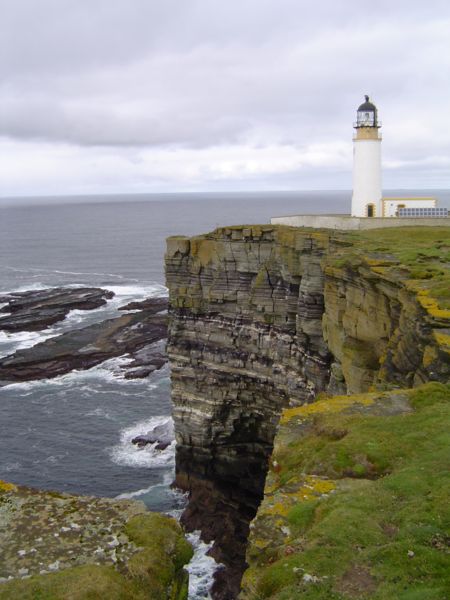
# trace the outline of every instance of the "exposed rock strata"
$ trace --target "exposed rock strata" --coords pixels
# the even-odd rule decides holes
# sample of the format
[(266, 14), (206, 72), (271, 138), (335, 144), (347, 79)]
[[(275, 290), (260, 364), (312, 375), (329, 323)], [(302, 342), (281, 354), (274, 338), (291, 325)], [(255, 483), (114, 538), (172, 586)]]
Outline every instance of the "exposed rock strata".
[(265, 227), (219, 230), (215, 235), (191, 239), (169, 238), (166, 262), (167, 285), (170, 291), (171, 315), (168, 351), (172, 370), (172, 393), (177, 444), (177, 485), (191, 492), (191, 501), (182, 519), (191, 528), (201, 528), (205, 539), (216, 539), (215, 557), (228, 566), (228, 571), (216, 587), (215, 596), (226, 598), (236, 596), (244, 560), (244, 552), (249, 522), (259, 504), (266, 472), (266, 459), (270, 450), (280, 410), (293, 398), (299, 403), (308, 402), (327, 385), (331, 357), (321, 336), (321, 321), (323, 309), (323, 275), (320, 264), (322, 256), (329, 246), (328, 234), (315, 234), (296, 239), (288, 232)]
[(364, 244), (356, 235), (270, 226), (220, 228), (211, 234), (194, 238), (173, 237), (168, 240), (166, 259), (166, 277), (170, 295), (169, 355), (172, 369), (172, 394), (177, 445), (176, 484), (190, 492), (191, 501), (182, 518), (189, 528), (201, 528), (205, 539), (215, 539), (214, 555), (228, 568), (218, 579), (214, 592), (216, 598), (235, 598), (238, 592), (249, 522), (261, 499), (267, 464), (281, 408), (311, 402), (320, 391), (338, 393), (365, 391), (371, 386), (408, 385), (434, 379), (444, 381), (449, 377), (449, 350), (441, 335), (447, 335), (445, 316), (432, 314), (418, 298), (414, 286), (407, 285), (408, 274), (398, 266), (398, 260), (364, 252)]
[[(52, 288), (41, 290), (33, 290), (8, 294), (0, 297), (0, 304), (5, 304), (0, 311), (0, 330), (12, 332), (23, 331), (37, 331), (42, 330), (64, 319), (71, 310), (91, 310), (102, 306), (114, 296), (113, 292), (105, 289), (88, 287), (78, 287), (74, 288)], [(9, 313), (2, 317), (1, 313)]]
[(325, 288), (324, 293), (326, 308), (323, 319), (324, 337), (338, 367), (342, 380), (341, 390), (352, 394), (365, 391), (374, 385), (395, 384), (408, 387), (432, 380), (445, 381), (450, 375), (448, 353), (439, 343), (434, 334), (441, 330), (441, 324), (450, 324), (441, 322), (426, 311), (408, 285), (408, 274), (398, 266), (398, 261), (387, 261), (370, 259), (355, 265), (348, 263), (341, 267), (325, 265)]

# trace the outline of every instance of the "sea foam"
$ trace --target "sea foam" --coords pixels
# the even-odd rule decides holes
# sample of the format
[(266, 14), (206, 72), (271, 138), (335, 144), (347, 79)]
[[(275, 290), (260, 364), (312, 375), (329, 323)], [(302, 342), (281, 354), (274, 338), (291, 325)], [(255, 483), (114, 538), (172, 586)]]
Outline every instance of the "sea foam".
[(188, 540), (191, 544), (194, 550), (194, 554), (190, 562), (186, 565), (186, 569), (189, 573), (189, 600), (211, 600), (210, 591), (213, 581), (213, 577), (215, 572), (223, 566), (218, 563), (208, 554), (214, 542), (207, 544), (200, 540), (200, 531), (195, 531), (186, 535)]
[(132, 444), (132, 439), (140, 435), (145, 434), (156, 426), (164, 424), (171, 420), (171, 416), (155, 416), (135, 424), (122, 430), (120, 434), (120, 442), (116, 445), (109, 449), (111, 460), (117, 464), (124, 466), (153, 468), (173, 466), (175, 462), (175, 439), (165, 450), (156, 450), (156, 443), (152, 444), (148, 444), (142, 448)]

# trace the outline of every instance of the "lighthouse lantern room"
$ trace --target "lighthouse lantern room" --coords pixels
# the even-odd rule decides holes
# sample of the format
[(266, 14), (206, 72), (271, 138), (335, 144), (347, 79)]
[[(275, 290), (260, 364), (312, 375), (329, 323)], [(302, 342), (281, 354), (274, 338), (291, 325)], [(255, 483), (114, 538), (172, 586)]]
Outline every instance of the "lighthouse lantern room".
[(381, 124), (378, 120), (377, 109), (366, 94), (365, 101), (357, 110), (357, 120), (354, 125), (355, 131), (354, 140), (353, 183), (352, 208), (351, 215), (357, 217), (382, 217), (381, 151), (381, 135), (379, 131)]

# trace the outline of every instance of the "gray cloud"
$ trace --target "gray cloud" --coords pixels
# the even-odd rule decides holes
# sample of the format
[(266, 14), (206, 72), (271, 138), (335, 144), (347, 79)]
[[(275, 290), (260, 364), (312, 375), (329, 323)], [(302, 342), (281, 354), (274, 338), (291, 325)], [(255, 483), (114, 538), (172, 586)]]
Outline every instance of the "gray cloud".
[[(363, 92), (372, 94), (380, 109), (385, 137), (383, 148), (389, 178), (398, 182), (410, 175), (411, 165), (424, 165), (448, 182), (449, 135), (441, 120), (448, 114), (450, 58), (450, 8), (445, 1), (376, 1), (363, 6), (359, 1), (340, 2), (325, 0), (315, 5), (307, 0), (242, 0), (238, 3), (213, 0), (166, 0), (162, 2), (143, 0), (0, 0), (0, 134), (14, 150), (25, 144), (49, 154), (52, 144), (81, 148), (71, 156), (87, 174), (84, 156), (117, 154), (118, 160), (137, 165), (136, 154), (147, 149), (164, 161), (173, 152), (189, 150), (162, 180), (172, 185), (187, 185), (184, 169), (196, 175), (189, 180), (199, 186), (216, 182), (217, 173), (243, 149), (248, 161), (259, 161), (264, 170), (230, 167), (229, 176), (234, 183), (246, 180), (264, 185), (286, 179), (286, 171), (299, 169), (303, 177), (292, 179), (307, 186), (319, 179), (314, 169), (328, 170), (327, 179), (342, 185), (344, 167), (337, 148), (350, 143), (352, 119)], [(291, 148), (293, 155), (272, 174), (267, 161), (266, 147)], [(320, 166), (310, 163), (318, 144), (322, 145)], [(209, 155), (220, 162), (208, 166), (207, 150), (221, 148)], [(140, 173), (129, 170), (129, 181)], [(7, 189), (15, 184), (6, 176)], [(122, 179), (116, 185), (131, 185)]]

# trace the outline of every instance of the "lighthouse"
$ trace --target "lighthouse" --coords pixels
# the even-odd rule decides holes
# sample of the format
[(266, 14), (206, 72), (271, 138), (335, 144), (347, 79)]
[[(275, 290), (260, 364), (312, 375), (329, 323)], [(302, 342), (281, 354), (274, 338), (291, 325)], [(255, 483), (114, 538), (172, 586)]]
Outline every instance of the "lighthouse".
[(271, 224), (299, 227), (326, 228), (348, 230), (364, 230), (389, 227), (399, 227), (417, 225), (431, 226), (444, 224), (441, 218), (450, 219), (450, 213), (446, 207), (437, 207), (437, 201), (435, 197), (424, 196), (420, 197), (398, 196), (382, 197), (381, 146), (380, 123), (377, 108), (366, 94), (365, 102), (358, 107), (356, 121), (354, 125), (355, 133), (353, 137), (353, 189), (351, 207), (351, 216), (347, 214), (333, 214), (329, 215), (317, 214), (271, 217)]
[(381, 124), (378, 119), (377, 107), (369, 100), (369, 96), (365, 95), (365, 102), (357, 108), (357, 119), (354, 125), (355, 129), (353, 155), (353, 189), (351, 215), (355, 217), (382, 217), (381, 151), (381, 135), (379, 131)]

